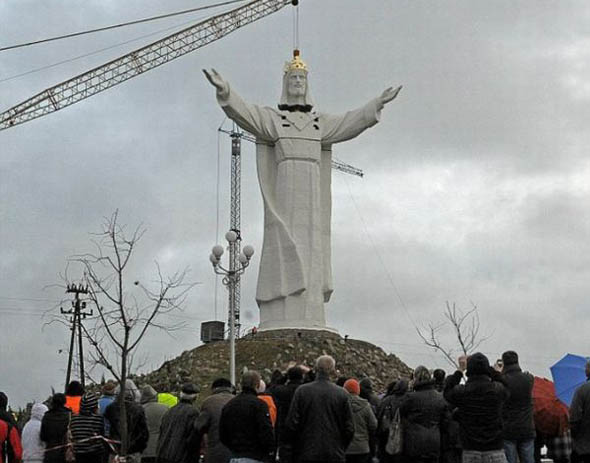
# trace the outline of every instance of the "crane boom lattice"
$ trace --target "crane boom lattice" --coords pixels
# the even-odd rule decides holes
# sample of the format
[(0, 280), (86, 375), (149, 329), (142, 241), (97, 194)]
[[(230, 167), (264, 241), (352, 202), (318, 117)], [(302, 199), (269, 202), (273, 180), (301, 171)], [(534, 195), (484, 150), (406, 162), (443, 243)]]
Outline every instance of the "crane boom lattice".
[(40, 93), (0, 114), (0, 131), (59, 110), (71, 105), (175, 59), (221, 38), (239, 28), (273, 13), (290, 4), (293, 0), (255, 0), (243, 6), (210, 18), (141, 48), (45, 90)]

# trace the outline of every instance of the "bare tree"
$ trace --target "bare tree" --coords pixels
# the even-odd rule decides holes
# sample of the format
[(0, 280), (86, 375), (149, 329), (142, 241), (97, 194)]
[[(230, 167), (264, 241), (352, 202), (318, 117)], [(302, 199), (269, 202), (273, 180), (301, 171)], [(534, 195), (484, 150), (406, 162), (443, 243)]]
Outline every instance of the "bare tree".
[[(456, 368), (460, 367), (457, 359), (457, 355), (468, 356), (491, 336), (480, 334), (480, 321), (477, 306), (472, 303), (472, 308), (466, 311), (457, 308), (453, 301), (452, 306), (447, 300), (445, 306), (444, 317), (446, 320), (435, 324), (429, 323), (427, 327), (421, 329), (416, 327), (418, 334), (426, 345), (440, 352), (444, 357), (446, 361)], [(441, 335), (443, 331), (449, 325), (452, 327), (453, 335), (455, 339), (450, 345), (444, 344), (441, 340)]]
[(121, 456), (128, 454), (128, 435), (125, 398), (126, 381), (131, 370), (136, 349), (150, 328), (159, 328), (169, 332), (182, 328), (183, 323), (172, 325), (158, 323), (158, 317), (183, 307), (187, 293), (194, 284), (185, 284), (186, 270), (165, 278), (156, 262), (157, 279), (149, 288), (141, 282), (128, 276), (129, 266), (136, 247), (145, 232), (144, 228), (140, 225), (130, 234), (126, 233), (125, 226), (118, 224), (118, 210), (110, 218), (106, 218), (101, 231), (95, 235), (93, 242), (96, 248), (94, 253), (72, 256), (70, 260), (83, 265), (88, 292), (88, 301), (95, 314), (92, 318), (94, 325), (84, 326), (84, 334), (94, 349), (90, 354), (95, 363), (108, 369), (120, 384), (120, 397), (119, 404), (120, 420)]

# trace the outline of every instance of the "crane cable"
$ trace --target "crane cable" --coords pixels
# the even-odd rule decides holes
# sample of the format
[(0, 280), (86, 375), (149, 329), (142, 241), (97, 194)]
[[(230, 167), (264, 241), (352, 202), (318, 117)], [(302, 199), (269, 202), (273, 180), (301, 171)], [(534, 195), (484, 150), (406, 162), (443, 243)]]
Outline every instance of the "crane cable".
[(64, 39), (90, 34), (123, 27), (157, 20), (204, 10), (228, 5), (245, 1), (246, 0), (229, 0), (224, 2), (194, 8), (166, 14), (136, 20), (113, 25), (64, 35), (13, 45), (0, 48), (0, 52), (14, 49), (21, 48)]
[(294, 1), (293, 4), (294, 8), (293, 9), (293, 49), (295, 50), (299, 50), (299, 5), (298, 1)]
[[(62, 65), (71, 63), (78, 60), (99, 54), (128, 44), (172, 30), (194, 23), (195, 19), (191, 19), (190, 21), (183, 22), (163, 29), (159, 29), (153, 32), (121, 42), (117, 43), (113, 45), (70, 58), (47, 65), (31, 69), (27, 71), (0, 79), (0, 83), (3, 83), (23, 77)], [(196, 19), (203, 19), (206, 16), (204, 16)]]

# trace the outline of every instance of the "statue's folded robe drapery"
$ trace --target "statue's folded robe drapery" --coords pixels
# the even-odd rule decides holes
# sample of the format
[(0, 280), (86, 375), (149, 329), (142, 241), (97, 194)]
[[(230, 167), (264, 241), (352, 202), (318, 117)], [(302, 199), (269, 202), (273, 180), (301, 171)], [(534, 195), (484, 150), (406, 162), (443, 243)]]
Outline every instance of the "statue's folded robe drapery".
[[(224, 92), (217, 92), (218, 101), (225, 113), (243, 129), (253, 134), (257, 140), (257, 169), (265, 210), (263, 247), (261, 256), (256, 298), (259, 303), (296, 294), (307, 289), (310, 276), (306, 270), (299, 248), (310, 244), (297, 242), (288, 226), (277, 200), (277, 188), (282, 188), (286, 180), (289, 184), (298, 180), (277, 178), (278, 166), (282, 161), (318, 163), (319, 191), (309, 191), (311, 195), (319, 194), (321, 233), (319, 237), (310, 236), (310, 240), (321, 240), (322, 266), (321, 271), (323, 300), (327, 303), (333, 290), (331, 264), (331, 150), (332, 144), (352, 139), (378, 122), (383, 104), (376, 98), (360, 108), (341, 115), (331, 115), (313, 112), (290, 112), (246, 103), (229, 85)], [(306, 184), (295, 187), (305, 189), (310, 187)], [(308, 211), (291, 211), (298, 214)]]

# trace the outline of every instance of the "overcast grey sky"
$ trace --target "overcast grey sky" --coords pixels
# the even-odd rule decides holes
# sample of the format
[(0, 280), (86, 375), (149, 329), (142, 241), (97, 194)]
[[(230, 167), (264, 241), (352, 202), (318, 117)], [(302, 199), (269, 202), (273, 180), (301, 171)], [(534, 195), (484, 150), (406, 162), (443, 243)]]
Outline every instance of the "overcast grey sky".
[[(442, 358), (422, 345), (413, 327), (441, 319), (446, 300), (465, 308), (478, 304), (483, 332), (492, 336), (480, 349), (494, 358), (507, 348), (519, 351), (524, 369), (549, 377), (549, 366), (567, 352), (588, 354), (590, 246), (590, 163), (587, 156), (590, 89), (590, 7), (585, 1), (481, 1), (301, 0), (299, 45), (310, 70), (310, 86), (318, 110), (335, 113), (359, 106), (389, 86), (403, 84), (402, 94), (384, 110), (380, 123), (356, 139), (335, 147), (335, 156), (364, 170), (364, 179), (333, 173), (333, 257), (335, 292), (327, 310), (329, 324), (343, 334), (378, 344), (410, 365), (446, 366)], [(249, 101), (273, 106), (279, 101), (282, 64), (290, 57), (292, 46), (292, 14), (290, 6), (211, 45), (64, 110), (0, 133), (0, 386), (16, 405), (47, 396), (50, 386), (61, 388), (64, 378), (68, 331), (61, 325), (44, 326), (41, 314), (65, 297), (63, 289), (46, 286), (59, 283), (69, 255), (91, 251), (90, 232), (99, 231), (103, 218), (119, 208), (121, 221), (133, 226), (143, 222), (148, 231), (138, 249), (131, 280), (152, 281), (155, 259), (167, 274), (190, 266), (190, 281), (201, 283), (192, 290), (184, 313), (189, 327), (171, 337), (161, 332), (150, 333), (141, 348), (150, 368), (199, 344), (199, 322), (215, 318), (215, 279), (207, 257), (216, 239), (216, 218), (219, 211), (221, 237), (229, 224), (229, 139), (220, 138), (220, 204), (217, 210), (218, 128), (224, 118), (200, 69), (214, 67)], [(169, 33), (162, 33), (22, 77), (14, 76), (204, 17), (205, 12), (20, 50), (0, 52), (0, 112), (40, 91)], [(208, 4), (202, 0), (53, 1), (7, 0), (0, 2), (0, 47)], [(243, 145), (242, 230), (244, 240), (258, 250), (242, 284), (242, 320), (247, 329), (259, 321), (254, 296), (262, 234), (262, 206), (256, 178), (253, 147)], [(226, 316), (226, 292), (218, 289), (218, 319)], [(68, 275), (77, 279), (81, 270), (70, 265)]]

